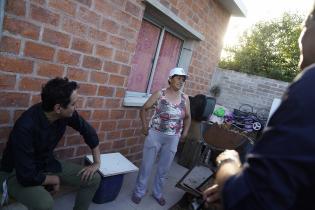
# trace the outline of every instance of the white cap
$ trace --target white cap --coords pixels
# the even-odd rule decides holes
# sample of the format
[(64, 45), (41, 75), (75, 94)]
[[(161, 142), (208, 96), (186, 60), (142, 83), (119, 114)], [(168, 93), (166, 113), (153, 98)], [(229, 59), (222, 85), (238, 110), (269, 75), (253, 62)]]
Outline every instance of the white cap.
[(187, 78), (187, 75), (183, 68), (179, 67), (174, 67), (176, 68), (171, 69), (169, 74), (169, 78), (170, 78), (175, 75), (179, 75), (184, 76)]

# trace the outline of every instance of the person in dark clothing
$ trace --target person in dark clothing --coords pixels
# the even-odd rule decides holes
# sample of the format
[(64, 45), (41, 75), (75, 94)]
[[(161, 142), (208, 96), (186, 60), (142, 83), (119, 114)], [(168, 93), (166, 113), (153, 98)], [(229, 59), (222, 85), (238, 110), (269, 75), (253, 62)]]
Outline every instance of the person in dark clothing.
[[(100, 176), (96, 172), (100, 166), (100, 160), (99, 139), (94, 129), (76, 112), (75, 107), (78, 97), (77, 91), (78, 87), (76, 82), (70, 81), (66, 78), (56, 78), (49, 81), (43, 86), (41, 96), (42, 102), (34, 105), (24, 112), (16, 122), (11, 132), (5, 149), (2, 158), (0, 176), (6, 180), (9, 195), (29, 208), (41, 210), (51, 210), (53, 207), (53, 200), (51, 193), (58, 191), (61, 184), (76, 186), (80, 188), (77, 194), (73, 210), (87, 210), (100, 181)], [(64, 161), (60, 162), (55, 159), (53, 152), (55, 148), (65, 132), (67, 125), (78, 131), (83, 137), (87, 145), (91, 148), (94, 160), (93, 164), (85, 167)], [(51, 192), (46, 191), (49, 188)]]
[(300, 63), (300, 68), (303, 70), (289, 87), (284, 95), (280, 106), (271, 118), (269, 123), (262, 136), (247, 157), (247, 161), (241, 167), (238, 155), (234, 150), (228, 150), (220, 154), (217, 159), (218, 169), (216, 176), (216, 184), (210, 187), (204, 191), (204, 198), (210, 205), (220, 201), (225, 210), (299, 210), (314, 209), (315, 178), (315, 114), (314, 110), (315, 98), (314, 90), (315, 85), (315, 9), (315, 7), (304, 23), (304, 27), (299, 40), (301, 52)]

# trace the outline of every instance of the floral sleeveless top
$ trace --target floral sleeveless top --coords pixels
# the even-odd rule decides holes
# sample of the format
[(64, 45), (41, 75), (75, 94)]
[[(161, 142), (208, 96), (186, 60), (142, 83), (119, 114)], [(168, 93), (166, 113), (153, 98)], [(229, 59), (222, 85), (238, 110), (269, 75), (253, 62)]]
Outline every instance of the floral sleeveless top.
[(185, 116), (185, 100), (184, 93), (181, 93), (181, 100), (179, 104), (173, 104), (167, 100), (166, 95), (166, 89), (162, 89), (161, 91), (161, 95), (158, 99), (155, 107), (155, 111), (151, 119), (150, 124), (149, 124), (151, 129), (152, 128), (165, 134), (170, 135), (180, 135), (182, 131), (183, 127), (183, 120)]

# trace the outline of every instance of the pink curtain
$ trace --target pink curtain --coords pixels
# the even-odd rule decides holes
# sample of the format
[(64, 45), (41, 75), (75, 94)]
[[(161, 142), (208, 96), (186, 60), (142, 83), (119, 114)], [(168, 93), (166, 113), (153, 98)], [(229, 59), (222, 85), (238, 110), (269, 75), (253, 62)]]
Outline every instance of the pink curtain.
[(153, 79), (152, 87), (150, 92), (152, 93), (163, 88), (168, 86), (168, 77), (170, 69), (176, 67), (180, 53), (181, 48), (182, 44), (182, 40), (178, 38), (167, 32), (165, 32), (164, 39), (161, 48), (157, 64), (155, 72)]
[(152, 67), (153, 61), (157, 47), (161, 29), (147, 21), (143, 20), (142, 23), (137, 42), (136, 50), (132, 60), (132, 66), (131, 73), (128, 80), (128, 90), (133, 91), (142, 92), (146, 92), (149, 78)]

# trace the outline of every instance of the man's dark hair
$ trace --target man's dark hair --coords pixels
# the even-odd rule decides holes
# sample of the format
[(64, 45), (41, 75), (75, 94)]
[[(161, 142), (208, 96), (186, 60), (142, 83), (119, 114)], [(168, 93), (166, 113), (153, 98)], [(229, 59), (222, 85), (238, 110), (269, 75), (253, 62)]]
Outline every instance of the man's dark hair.
[(70, 102), (70, 98), (73, 91), (77, 89), (79, 87), (77, 83), (73, 81), (69, 81), (68, 78), (60, 78), (58, 77), (56, 78), (48, 81), (42, 88), (41, 97), (43, 110), (47, 112), (52, 111), (53, 111), (53, 109), (56, 104), (60, 104), (62, 108), (66, 108)]

